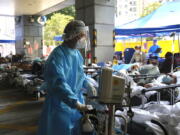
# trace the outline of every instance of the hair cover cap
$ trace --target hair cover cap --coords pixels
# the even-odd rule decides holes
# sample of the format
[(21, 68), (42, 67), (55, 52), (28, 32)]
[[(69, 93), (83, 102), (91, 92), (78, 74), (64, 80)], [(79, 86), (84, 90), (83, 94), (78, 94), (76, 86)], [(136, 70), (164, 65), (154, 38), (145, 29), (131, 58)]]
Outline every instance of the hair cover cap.
[(74, 38), (80, 34), (84, 32), (86, 35), (87, 30), (88, 32), (88, 27), (84, 25), (86, 24), (82, 21), (80, 20), (74, 20), (70, 22), (66, 25), (66, 26), (64, 30), (63, 39), (66, 40), (70, 40)]

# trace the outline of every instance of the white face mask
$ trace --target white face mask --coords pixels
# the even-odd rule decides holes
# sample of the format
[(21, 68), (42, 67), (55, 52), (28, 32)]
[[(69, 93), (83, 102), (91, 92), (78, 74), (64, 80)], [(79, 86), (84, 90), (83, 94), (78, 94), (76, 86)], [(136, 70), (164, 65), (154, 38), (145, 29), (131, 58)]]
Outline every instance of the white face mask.
[(162, 82), (166, 84), (171, 84), (173, 80), (173, 78), (169, 76), (165, 76), (164, 78), (163, 76)]
[(140, 53), (140, 50), (136, 50), (137, 53)]
[(81, 38), (81, 39), (77, 41), (76, 46), (77, 49), (80, 49), (87, 48), (87, 42), (85, 38)]

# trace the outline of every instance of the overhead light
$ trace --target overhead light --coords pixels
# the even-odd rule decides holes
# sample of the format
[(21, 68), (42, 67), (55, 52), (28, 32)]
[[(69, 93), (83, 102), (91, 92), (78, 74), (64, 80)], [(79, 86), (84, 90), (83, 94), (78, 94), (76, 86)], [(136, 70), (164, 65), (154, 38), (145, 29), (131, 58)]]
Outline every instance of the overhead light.
[(20, 23), (21, 20), (21, 16), (16, 16), (15, 18), (15, 22), (16, 24)]
[(29, 21), (30, 23), (34, 23), (35, 21), (34, 17), (33, 16), (29, 16)]
[(42, 25), (44, 25), (45, 24), (47, 20), (46, 16), (40, 16), (39, 18), (38, 16), (37, 22)]

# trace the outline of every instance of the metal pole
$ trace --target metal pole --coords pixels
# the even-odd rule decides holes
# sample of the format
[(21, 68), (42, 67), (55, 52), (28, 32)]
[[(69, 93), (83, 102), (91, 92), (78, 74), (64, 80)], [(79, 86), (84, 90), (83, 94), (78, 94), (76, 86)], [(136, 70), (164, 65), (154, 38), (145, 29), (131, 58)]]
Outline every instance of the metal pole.
[(174, 46), (175, 38), (175, 33), (173, 36), (172, 49), (172, 55), (173, 53), (172, 58), (171, 71), (171, 73), (173, 73), (174, 61), (174, 54), (175, 44)]
[(141, 48), (142, 46), (142, 35), (140, 33), (141, 37)]
[(128, 122), (127, 118), (124, 116), (120, 114), (119, 115), (115, 115), (115, 117), (118, 117), (123, 119), (124, 121), (124, 126), (125, 126), (123, 135), (127, 135)]
[(157, 92), (157, 104), (160, 104), (161, 97), (160, 92)]
[(109, 107), (109, 111), (108, 124), (108, 135), (113, 135), (114, 119), (115, 105), (110, 104)]
[(179, 51), (180, 53), (180, 35), (178, 31), (178, 39)]

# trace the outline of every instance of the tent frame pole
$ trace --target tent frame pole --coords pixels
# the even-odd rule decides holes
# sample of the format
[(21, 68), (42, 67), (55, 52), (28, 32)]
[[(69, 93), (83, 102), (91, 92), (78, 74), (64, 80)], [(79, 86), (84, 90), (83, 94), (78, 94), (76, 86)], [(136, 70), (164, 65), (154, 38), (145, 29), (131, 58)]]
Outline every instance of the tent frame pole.
[(173, 73), (174, 61), (174, 53), (175, 45), (174, 47), (175, 43), (175, 38), (176, 34), (173, 35), (172, 50), (172, 60), (171, 69), (171, 73)]
[(141, 48), (142, 46), (142, 34), (140, 34), (141, 38)]
[(179, 54), (180, 52), (180, 35), (178, 31), (178, 40), (179, 50)]

